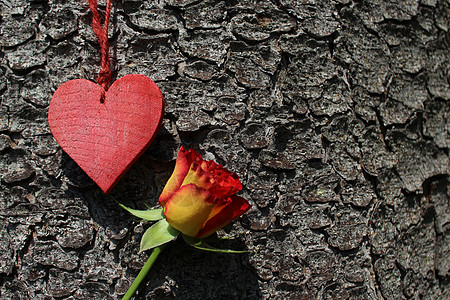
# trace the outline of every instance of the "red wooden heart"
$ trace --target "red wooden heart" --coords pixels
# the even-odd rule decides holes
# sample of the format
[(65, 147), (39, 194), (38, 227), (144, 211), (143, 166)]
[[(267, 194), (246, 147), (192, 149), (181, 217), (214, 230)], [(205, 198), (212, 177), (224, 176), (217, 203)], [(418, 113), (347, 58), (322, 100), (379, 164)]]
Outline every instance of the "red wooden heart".
[(105, 193), (109, 193), (114, 186), (131, 166), (148, 147), (153, 140), (162, 122), (164, 103), (162, 93), (154, 82), (144, 75), (130, 74), (116, 80), (106, 92), (99, 85), (84, 79), (77, 79), (66, 82), (59, 87), (52, 97), (49, 108), (48, 121), (52, 134), (61, 147), (97, 184)]

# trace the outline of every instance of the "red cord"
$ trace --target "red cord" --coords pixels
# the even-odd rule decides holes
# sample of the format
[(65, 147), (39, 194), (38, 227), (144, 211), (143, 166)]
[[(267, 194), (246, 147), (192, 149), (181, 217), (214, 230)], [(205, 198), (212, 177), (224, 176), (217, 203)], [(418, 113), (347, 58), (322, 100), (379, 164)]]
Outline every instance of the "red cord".
[(102, 68), (98, 76), (97, 80), (98, 84), (102, 86), (105, 91), (107, 90), (110, 84), (111, 80), (110, 60), (109, 55), (108, 33), (108, 29), (111, 10), (111, 0), (107, 0), (106, 5), (105, 20), (102, 28), (100, 16), (98, 11), (98, 7), (97, 0), (88, 0), (88, 3), (93, 15), (92, 23), (92, 27), (94, 32), (98, 39), (100, 45), (101, 51), (101, 64)]

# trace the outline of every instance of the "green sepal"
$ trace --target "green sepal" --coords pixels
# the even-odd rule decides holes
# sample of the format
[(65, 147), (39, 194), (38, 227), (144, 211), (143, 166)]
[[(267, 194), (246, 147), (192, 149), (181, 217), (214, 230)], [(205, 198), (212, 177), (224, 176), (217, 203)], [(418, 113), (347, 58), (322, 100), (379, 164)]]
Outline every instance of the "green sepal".
[(148, 208), (146, 209), (150, 209), (148, 210), (152, 209), (148, 204), (144, 203), (144, 205)]
[(183, 239), (190, 245), (195, 248), (206, 251), (222, 253), (235, 253), (233, 254), (246, 253), (250, 251), (244, 250), (219, 249), (211, 246), (203, 241), (204, 240), (194, 238), (184, 235), (182, 235)]
[(157, 209), (141, 210), (137, 210), (129, 208), (122, 204), (118, 202), (119, 205), (133, 215), (146, 221), (156, 221), (160, 220), (164, 218), (163, 212), (163, 208)]
[(233, 239), (233, 236), (225, 236), (223, 237), (217, 237), (217, 239), (222, 240), (226, 240)]
[(145, 231), (141, 240), (140, 249), (139, 253), (144, 251), (161, 245), (171, 241), (175, 239), (180, 233), (180, 232), (171, 226), (165, 219), (161, 219), (161, 220), (154, 224)]

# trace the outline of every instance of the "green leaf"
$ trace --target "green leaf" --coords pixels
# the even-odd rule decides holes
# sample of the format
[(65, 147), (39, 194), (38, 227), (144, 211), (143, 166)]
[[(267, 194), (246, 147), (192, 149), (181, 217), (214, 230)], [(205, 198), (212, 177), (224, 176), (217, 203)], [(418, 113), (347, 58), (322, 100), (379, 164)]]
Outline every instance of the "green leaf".
[(162, 219), (156, 223), (146, 230), (141, 240), (140, 249), (139, 253), (152, 248), (159, 246), (168, 242), (176, 238), (180, 233), (180, 232), (171, 226), (165, 219)]
[(190, 245), (195, 248), (206, 251), (222, 253), (235, 253), (233, 254), (246, 253), (250, 251), (244, 250), (240, 250), (242, 251), (237, 250), (223, 249), (219, 249), (211, 246), (200, 239), (197, 239), (183, 235), (182, 235), (184, 240)]
[(163, 214), (163, 208), (157, 209), (141, 210), (137, 210), (129, 208), (122, 204), (118, 202), (119, 205), (133, 215), (144, 220), (149, 221), (157, 221), (163, 219), (164, 215)]

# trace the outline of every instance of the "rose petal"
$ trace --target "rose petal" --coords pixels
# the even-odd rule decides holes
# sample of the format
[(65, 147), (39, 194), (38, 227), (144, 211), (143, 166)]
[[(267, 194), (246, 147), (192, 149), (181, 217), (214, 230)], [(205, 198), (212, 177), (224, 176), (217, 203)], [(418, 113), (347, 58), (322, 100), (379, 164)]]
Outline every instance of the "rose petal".
[(231, 203), (223, 208), (220, 212), (208, 219), (202, 228), (195, 237), (198, 238), (202, 238), (212, 234), (213, 233), (231, 222), (249, 210), (251, 206), (244, 198), (234, 195), (230, 197)]
[(175, 168), (171, 176), (167, 182), (161, 194), (159, 199), (159, 203), (163, 206), (165, 206), (165, 204), (175, 191), (177, 191), (181, 186), (185, 177), (189, 170), (192, 163), (191, 156), (182, 145), (177, 156)]
[(190, 150), (193, 154), (191, 167), (182, 184), (183, 185), (193, 183), (200, 187), (207, 189), (218, 199), (225, 199), (236, 193), (243, 188), (239, 180), (239, 178), (236, 174), (231, 172), (213, 161), (204, 161), (200, 155), (193, 150)]
[(211, 176), (206, 172), (194, 161), (193, 161), (187, 174), (183, 181), (182, 186), (190, 184), (194, 184), (197, 186), (208, 190), (212, 188), (213, 184)]
[(227, 173), (221, 173), (220, 175), (216, 175), (217, 182), (218, 183), (211, 188), (211, 193), (215, 194), (218, 198), (220, 198), (224, 199), (229, 197), (235, 194), (240, 190), (242, 189), (242, 185), (239, 180), (239, 178), (236, 174), (229, 172), (229, 174)]
[(181, 187), (177, 192), (173, 193), (172, 197), (168, 199), (165, 205), (165, 209), (164, 214), (168, 222), (176, 229), (188, 236), (195, 237), (202, 228), (205, 222), (212, 217), (218, 214), (225, 207), (230, 203), (214, 203), (210, 200), (211, 195), (208, 191), (193, 184), (189, 184)]
[(202, 166), (207, 169), (208, 173), (210, 173), (213, 179), (216, 183), (213, 188), (213, 193), (218, 197), (224, 199), (229, 197), (233, 195), (242, 189), (242, 185), (237, 174), (231, 172), (213, 161), (209, 161)]

